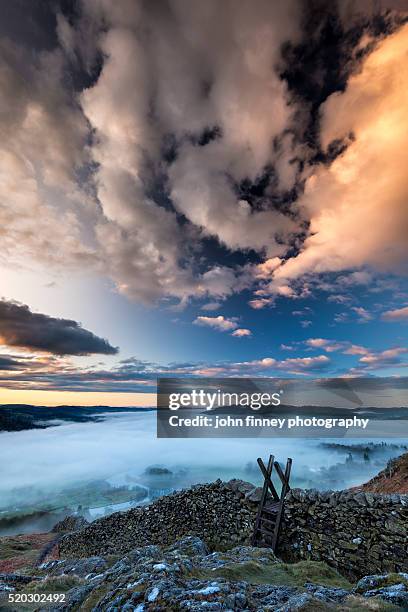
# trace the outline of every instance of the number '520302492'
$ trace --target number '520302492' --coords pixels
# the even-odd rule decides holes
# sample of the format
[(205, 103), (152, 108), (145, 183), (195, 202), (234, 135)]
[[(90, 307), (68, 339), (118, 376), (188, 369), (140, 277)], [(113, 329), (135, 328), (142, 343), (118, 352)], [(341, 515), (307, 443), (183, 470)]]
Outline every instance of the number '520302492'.
[(64, 603), (67, 596), (63, 593), (22, 593), (8, 593), (8, 602), (11, 603)]

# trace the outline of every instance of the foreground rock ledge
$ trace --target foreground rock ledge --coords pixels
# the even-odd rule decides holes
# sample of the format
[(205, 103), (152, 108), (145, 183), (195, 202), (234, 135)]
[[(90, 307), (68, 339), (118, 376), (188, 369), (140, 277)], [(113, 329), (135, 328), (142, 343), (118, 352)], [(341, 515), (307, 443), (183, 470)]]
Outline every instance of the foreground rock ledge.
[[(348, 491), (323, 493), (313, 490), (292, 489), (287, 498), (284, 521), (278, 554), (284, 560), (294, 562), (301, 560), (325, 561), (345, 576), (356, 579), (367, 573), (408, 572), (407, 528), (408, 522), (408, 495), (387, 495)], [(240, 544), (249, 544), (261, 490), (248, 483), (236, 479), (226, 483), (219, 481), (210, 484), (200, 485), (160, 498), (148, 506), (114, 514), (98, 520), (82, 529), (64, 536), (60, 543), (60, 556), (65, 557), (88, 557), (94, 555), (121, 554), (140, 546), (151, 544), (168, 545), (187, 535), (199, 536), (211, 550), (224, 550)]]
[(190, 535), (169, 546), (150, 545), (133, 549), (123, 556), (61, 559), (45, 562), (37, 568), (36, 576), (27, 577), (22, 586), (13, 575), (0, 575), (0, 609), (10, 610), (2, 605), (9, 592), (37, 593), (66, 592), (66, 601), (61, 605), (37, 608), (41, 610), (112, 612), (123, 610), (142, 612), (167, 612), (171, 610), (223, 610), (231, 612), (238, 610), (258, 612), (293, 612), (297, 610), (308, 612), (335, 610), (342, 612), (355, 612), (361, 610), (388, 612), (404, 609), (408, 606), (408, 573), (366, 576), (354, 585), (322, 562), (304, 561), (292, 565), (283, 563), (269, 549), (239, 546), (223, 552), (211, 552), (200, 538)]

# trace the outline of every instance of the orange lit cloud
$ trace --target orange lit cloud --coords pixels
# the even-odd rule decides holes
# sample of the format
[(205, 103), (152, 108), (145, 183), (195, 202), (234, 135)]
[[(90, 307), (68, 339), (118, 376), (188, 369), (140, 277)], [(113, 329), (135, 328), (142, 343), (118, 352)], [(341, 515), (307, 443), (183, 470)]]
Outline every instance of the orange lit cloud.
[(330, 166), (321, 166), (308, 178), (301, 202), (306, 217), (310, 219), (310, 231), (299, 254), (289, 259), (274, 272), (274, 279), (271, 289), (279, 288), (283, 282), (301, 277), (305, 274), (344, 270), (369, 265), (381, 270), (400, 270), (405, 266), (408, 253), (408, 183), (406, 173), (408, 161), (408, 24), (381, 42), (365, 61), (360, 72), (350, 78), (345, 92), (332, 94), (323, 107), (321, 118), (321, 137), (323, 147), (327, 148), (334, 140), (348, 138), (349, 146)]

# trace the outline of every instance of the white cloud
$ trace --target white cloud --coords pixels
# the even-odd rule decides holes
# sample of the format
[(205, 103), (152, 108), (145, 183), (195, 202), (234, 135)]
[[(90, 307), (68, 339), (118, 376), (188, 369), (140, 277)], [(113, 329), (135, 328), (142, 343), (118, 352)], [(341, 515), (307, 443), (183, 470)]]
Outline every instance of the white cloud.
[(273, 272), (281, 265), (282, 261), (279, 257), (273, 257), (275, 258), (268, 259), (264, 262), (256, 266), (256, 270), (255, 274), (257, 278), (263, 279), (267, 279), (271, 278)]
[(342, 313), (337, 313), (334, 317), (334, 322), (337, 323), (344, 323), (348, 321), (349, 320), (348, 313), (346, 312), (340, 312)]
[(209, 368), (201, 368), (193, 373), (204, 375), (203, 372), (207, 372), (205, 375), (231, 375), (254, 374), (278, 371), (284, 371), (293, 374), (304, 375), (310, 372), (319, 371), (326, 368), (330, 364), (330, 359), (325, 355), (310, 357), (301, 357), (289, 358), (281, 361), (271, 357), (266, 357), (250, 361), (239, 362), (220, 365), (211, 367), (211, 374), (209, 373)]
[(350, 346), (344, 350), (345, 355), (346, 354), (353, 355), (365, 355), (370, 351), (366, 348), (358, 345), (351, 344), (351, 346)]
[(249, 301), (249, 305), (254, 309), (257, 310), (262, 309), (274, 303), (272, 298), (256, 298), (254, 299)]
[(375, 351), (363, 346), (353, 344), (348, 341), (336, 341), (320, 338), (311, 338), (305, 341), (305, 344), (311, 348), (322, 349), (327, 352), (339, 352), (345, 355), (358, 356), (359, 369), (353, 368), (351, 372), (363, 375), (365, 370), (375, 370), (395, 366), (403, 366), (407, 365), (402, 361), (401, 357), (408, 353), (408, 349), (404, 347), (395, 347), (381, 351)]
[(305, 307), (301, 310), (296, 310), (292, 311), (292, 315), (297, 317), (301, 317), (310, 316), (313, 312), (311, 308), (309, 307)]
[(329, 295), (327, 299), (329, 303), (330, 302), (331, 302), (339, 304), (346, 304), (350, 302), (351, 301), (351, 297), (344, 295), (339, 294), (335, 294), (333, 295)]
[(335, 352), (339, 351), (345, 354), (366, 354), (368, 350), (363, 347), (358, 347), (360, 346), (350, 344), (350, 342), (346, 341), (339, 341), (320, 338), (310, 338), (305, 341), (305, 344), (309, 347), (322, 349), (329, 353)]
[(383, 313), (382, 318), (386, 321), (401, 321), (408, 320), (408, 306), (399, 309), (391, 310), (390, 310)]
[(377, 352), (371, 352), (369, 351), (359, 359), (359, 362), (367, 367), (367, 369), (378, 369), (402, 364), (401, 360), (401, 356), (408, 353), (408, 348), (402, 347), (397, 347)]
[(208, 311), (212, 311), (217, 310), (220, 308), (221, 304), (218, 302), (209, 302), (201, 306), (201, 310)]
[(290, 345), (285, 344), (281, 344), (280, 347), (281, 350), (291, 351), (294, 350), (294, 347)]
[(311, 338), (306, 341), (307, 345), (312, 347), (315, 348), (322, 348), (326, 347), (329, 343), (330, 341), (326, 339), (318, 338)]
[(221, 315), (215, 317), (199, 316), (195, 319), (194, 323), (201, 326), (205, 326), (213, 328), (219, 331), (230, 331), (235, 329), (238, 327), (238, 323), (233, 319), (228, 319)]
[(373, 318), (373, 315), (363, 307), (352, 307), (351, 310), (355, 312), (358, 316), (359, 317), (358, 321), (362, 323), (365, 323), (369, 321)]
[(283, 361), (279, 365), (279, 369), (287, 369), (297, 371), (309, 370), (318, 369), (324, 367), (330, 363), (330, 359), (325, 355), (321, 355), (314, 357), (309, 357), (289, 358)]
[(234, 331), (233, 331), (231, 335), (235, 337), (248, 337), (252, 335), (252, 333), (249, 329), (243, 328), (239, 328)]
[(366, 285), (372, 282), (373, 278), (372, 274), (365, 270), (360, 270), (344, 275), (339, 276), (336, 280), (336, 284), (340, 286), (345, 286)]

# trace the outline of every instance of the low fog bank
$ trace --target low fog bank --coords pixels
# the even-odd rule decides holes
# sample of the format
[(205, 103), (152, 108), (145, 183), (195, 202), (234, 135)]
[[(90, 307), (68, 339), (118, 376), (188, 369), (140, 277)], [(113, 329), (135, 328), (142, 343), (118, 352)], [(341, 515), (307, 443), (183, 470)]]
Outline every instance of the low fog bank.
[[(65, 513), (68, 507), (81, 512), (92, 519), (101, 514), (148, 502), (159, 495), (200, 482), (237, 477), (259, 484), (261, 477), (256, 461), (257, 456), (266, 457), (272, 452), (281, 463), (290, 455), (293, 459), (292, 486), (325, 489), (342, 489), (359, 484), (369, 479), (384, 467), (389, 458), (401, 454), (406, 448), (404, 441), (392, 440), (387, 443), (352, 440), (268, 439), (156, 439), (156, 419), (154, 413), (123, 414), (108, 415), (105, 421), (95, 423), (72, 423), (50, 428), (0, 434), (0, 464), (2, 468), (0, 487), (0, 533), (40, 531), (51, 526), (50, 512)], [(4, 518), (14, 516), (16, 520), (13, 524), (5, 525)], [(44, 515), (35, 514), (45, 509), (49, 513)]]

